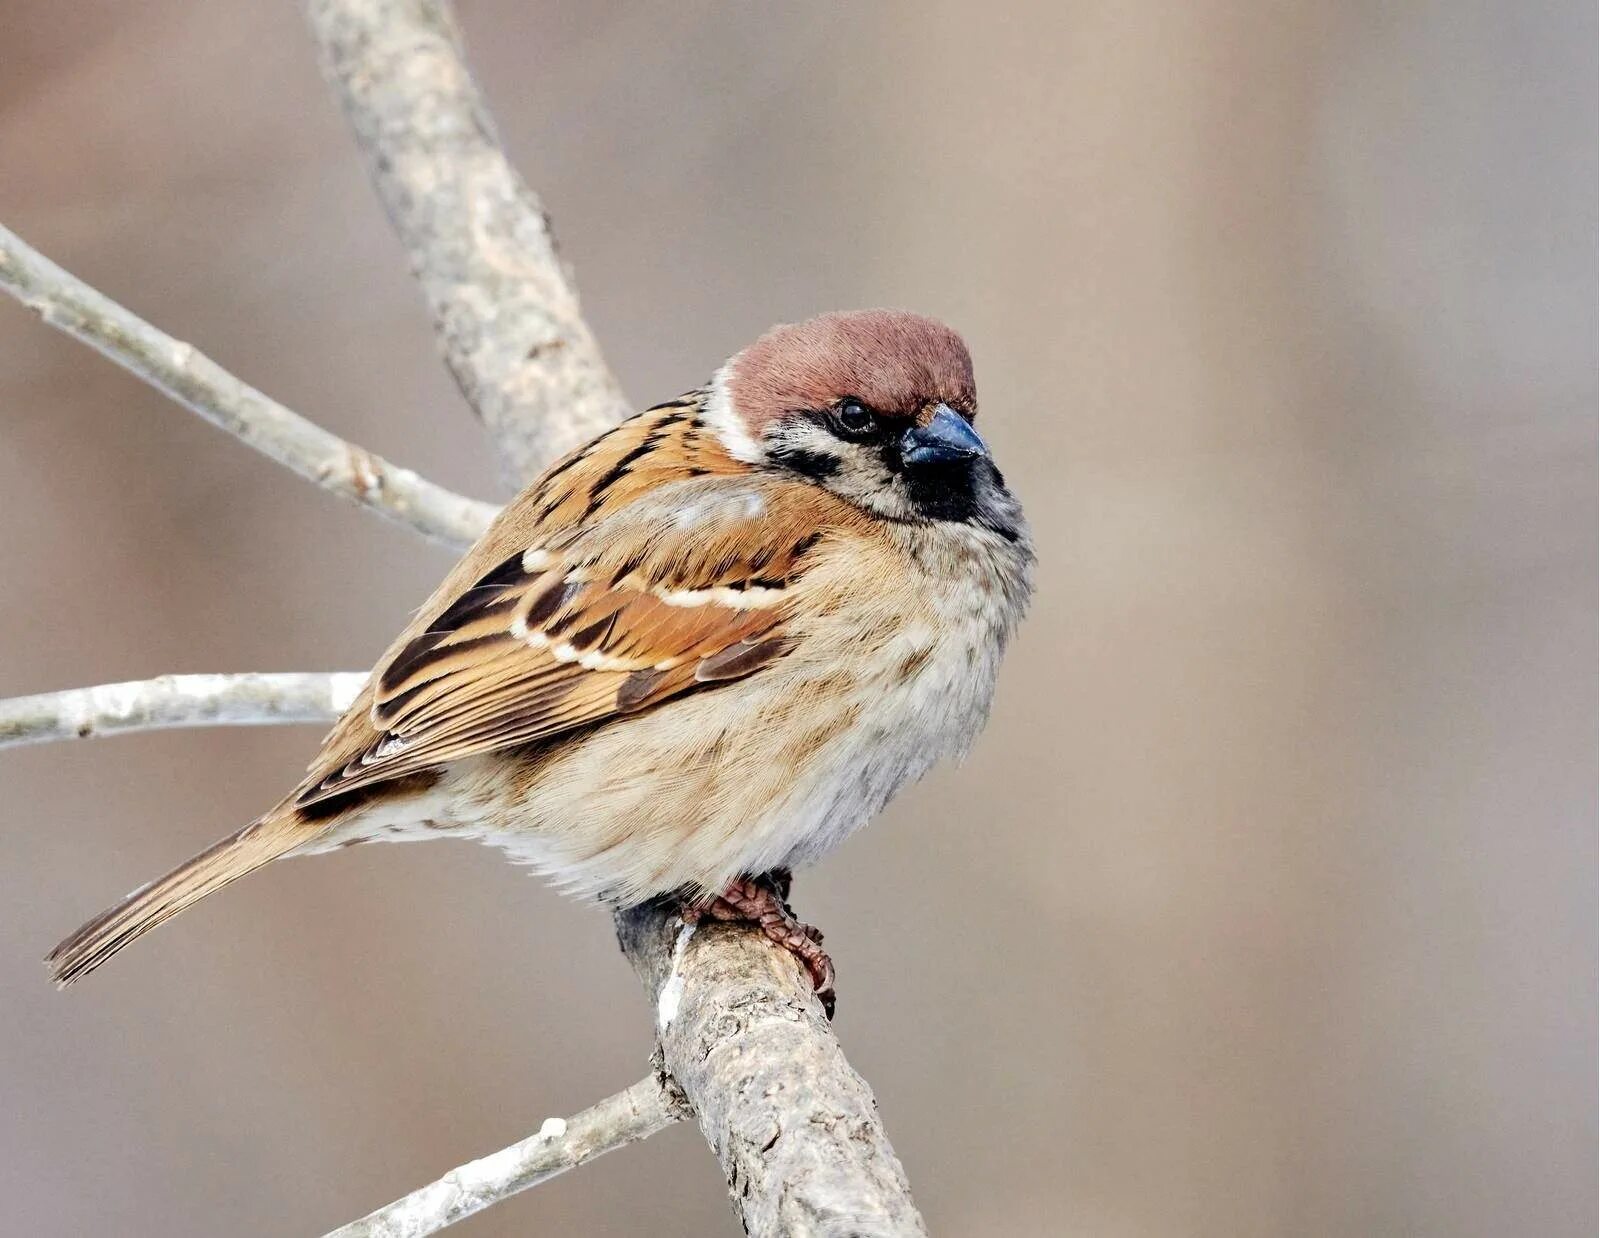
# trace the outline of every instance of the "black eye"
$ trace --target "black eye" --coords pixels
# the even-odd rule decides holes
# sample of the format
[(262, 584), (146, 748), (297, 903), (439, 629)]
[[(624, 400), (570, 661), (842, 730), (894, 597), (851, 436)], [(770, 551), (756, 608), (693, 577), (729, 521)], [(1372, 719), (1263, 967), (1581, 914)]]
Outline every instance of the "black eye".
[(835, 419), (839, 427), (850, 437), (864, 437), (874, 432), (878, 426), (878, 419), (875, 413), (858, 399), (846, 398), (839, 403), (835, 410)]

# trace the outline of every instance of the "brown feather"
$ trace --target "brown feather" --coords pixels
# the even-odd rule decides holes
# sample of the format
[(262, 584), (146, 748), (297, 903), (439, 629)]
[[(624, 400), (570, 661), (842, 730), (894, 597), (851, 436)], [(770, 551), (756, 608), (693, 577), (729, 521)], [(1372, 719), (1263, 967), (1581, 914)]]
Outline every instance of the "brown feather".
[[(559, 463), (509, 507), (385, 654), (367, 688), (331, 735), (295, 796), (302, 807), (472, 755), (538, 741), (647, 707), (674, 695), (752, 673), (782, 652), (783, 588), (800, 571), (817, 529), (858, 519), (847, 505), (809, 486), (772, 482), (752, 491), (752, 473), (699, 431), (699, 394), (638, 416)], [(668, 525), (638, 517), (638, 501), (677, 481), (698, 488), (684, 494), (684, 508), (725, 496), (731, 484), (760, 497), (760, 515), (718, 514)], [(728, 649), (742, 653), (765, 642), (760, 656), (724, 659), (721, 672), (701, 673), (699, 668)]]
[(57, 985), (63, 987), (98, 967), (116, 952), (202, 898), (295, 848), (314, 830), (289, 814), (265, 818), (209, 847), (163, 877), (129, 894), (124, 900), (87, 922), (50, 952), (45, 960)]
[(824, 408), (843, 395), (857, 396), (880, 413), (903, 418), (919, 417), (934, 400), (944, 400), (971, 418), (976, 415), (976, 392), (970, 355), (960, 336), (936, 319), (899, 311), (879, 310), (823, 314), (803, 322), (776, 327), (742, 351), (730, 365), (729, 394), (749, 429), (756, 434), (794, 409)]
[(537, 742), (545, 755), (525, 757), (525, 767), (554, 756), (560, 737), (761, 671), (789, 652), (790, 598), (813, 562), (812, 549), (833, 534), (874, 541), (869, 516), (819, 487), (761, 472), (733, 459), (702, 421), (703, 392), (640, 414), (557, 463), (504, 510), (385, 652), (353, 704), (328, 733), (300, 785), (280, 807), (87, 923), (48, 957), (57, 982), (67, 984), (195, 901), (288, 852), (321, 847), (351, 812), (430, 786), (449, 762)]

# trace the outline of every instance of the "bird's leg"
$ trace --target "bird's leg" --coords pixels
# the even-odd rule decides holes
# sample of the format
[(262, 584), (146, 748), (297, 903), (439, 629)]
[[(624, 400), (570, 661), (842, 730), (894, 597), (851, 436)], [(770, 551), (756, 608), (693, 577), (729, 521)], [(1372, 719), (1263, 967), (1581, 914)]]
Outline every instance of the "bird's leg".
[(833, 1017), (836, 996), (834, 988), (835, 970), (831, 959), (821, 944), (823, 936), (820, 930), (799, 921), (786, 902), (792, 879), (789, 870), (779, 869), (762, 876), (736, 879), (715, 899), (698, 907), (685, 909), (684, 920), (690, 924), (704, 918), (733, 922), (748, 922), (759, 928), (766, 937), (795, 956), (806, 969), (829, 1020)]

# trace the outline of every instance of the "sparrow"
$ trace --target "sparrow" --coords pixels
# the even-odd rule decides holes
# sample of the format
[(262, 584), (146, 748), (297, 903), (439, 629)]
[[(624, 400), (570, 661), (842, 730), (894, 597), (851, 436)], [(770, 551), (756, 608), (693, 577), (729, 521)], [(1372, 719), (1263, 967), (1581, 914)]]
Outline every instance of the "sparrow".
[(797, 922), (785, 903), (788, 872), (828, 853), (941, 758), (963, 755), (987, 719), (1002, 654), (1029, 600), (1034, 557), (1026, 521), (973, 424), (977, 409), (971, 357), (959, 335), (938, 321), (904, 311), (835, 312), (771, 330), (722, 365), (707, 386), (646, 410), (557, 462), (508, 505), (391, 644), (292, 792), (266, 813), (83, 925), (47, 956), (54, 980), (64, 987), (196, 901), (274, 860), (383, 840), (475, 838), (540, 871), (563, 890), (623, 907), (670, 896), (691, 921), (703, 915), (750, 921), (799, 958), (818, 990), (831, 995), (833, 970), (816, 932)]

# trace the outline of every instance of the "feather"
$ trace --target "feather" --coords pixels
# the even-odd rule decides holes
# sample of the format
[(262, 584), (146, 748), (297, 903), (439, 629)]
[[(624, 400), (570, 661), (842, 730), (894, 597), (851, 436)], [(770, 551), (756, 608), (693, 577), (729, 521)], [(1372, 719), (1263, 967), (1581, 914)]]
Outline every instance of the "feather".
[[(460, 827), (551, 873), (566, 889), (634, 901), (672, 891), (711, 896), (740, 874), (811, 859), (835, 844), (940, 755), (963, 750), (986, 713), (999, 655), (1027, 597), (1031, 552), (1018, 510), (991, 469), (989, 521), (903, 519), (862, 505), (860, 495), (786, 469), (746, 441), (766, 413), (811, 422), (833, 397), (832, 352), (816, 343), (841, 323), (798, 329), (798, 351), (769, 336), (703, 390), (646, 411), (562, 459), (507, 507), (386, 650), (354, 702), (328, 734), (299, 785), (279, 807), (86, 924), (49, 956), (56, 980), (65, 985), (197, 900), (282, 855), (326, 850), (371, 838)], [(855, 315), (850, 390), (909, 416), (935, 396), (970, 410), (970, 375), (953, 345), (918, 319)], [(898, 321), (901, 339), (890, 358), (875, 357), (871, 343)], [(727, 393), (743, 385), (753, 396), (734, 417)], [(905, 398), (897, 406), (872, 388), (893, 382)]]
[(754, 474), (697, 432), (698, 397), (688, 397), (635, 418), (559, 464), (512, 505), (380, 661), (369, 691), (354, 705), (293, 797), (302, 809), (456, 760), (518, 745), (545, 742), (680, 695), (753, 674), (783, 653), (790, 586), (801, 576), (818, 531), (860, 519), (852, 508), (811, 486)]
[(207, 848), (165, 876), (128, 894), (123, 900), (79, 928), (51, 951), (45, 960), (57, 985), (64, 987), (95, 969), (123, 948), (205, 896), (290, 851), (307, 837), (307, 826), (291, 815), (270, 815)]

